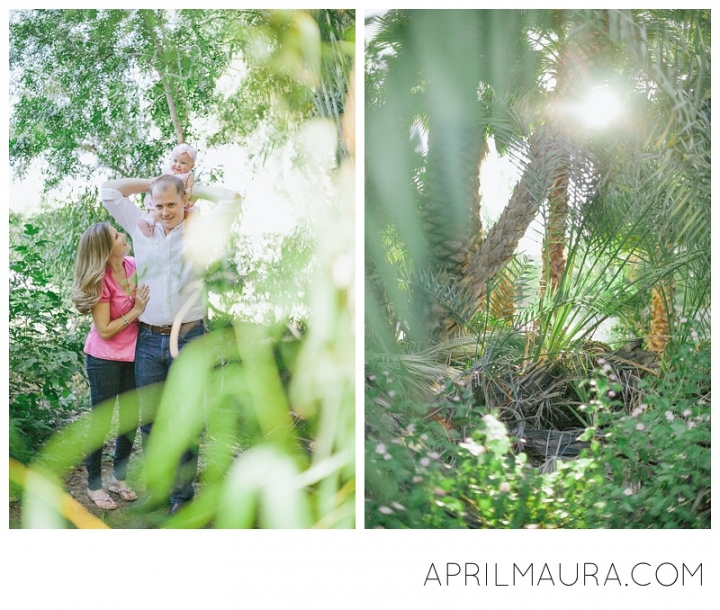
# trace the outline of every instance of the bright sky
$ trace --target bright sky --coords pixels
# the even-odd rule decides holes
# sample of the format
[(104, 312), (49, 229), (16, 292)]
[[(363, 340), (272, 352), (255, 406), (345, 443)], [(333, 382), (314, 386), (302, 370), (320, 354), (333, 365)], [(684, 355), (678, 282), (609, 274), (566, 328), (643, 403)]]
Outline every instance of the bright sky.
[[(253, 167), (248, 155), (255, 147), (259, 150), (261, 142), (259, 136), (254, 143), (250, 143), (247, 148), (232, 145), (205, 150), (199, 147), (195, 175), (206, 173), (211, 169), (224, 168), (223, 185), (246, 196), (240, 232), (251, 235), (259, 235), (269, 233), (289, 233), (297, 223), (298, 215), (305, 213), (293, 204), (293, 198), (287, 195), (293, 191), (293, 171), (287, 171), (287, 151), (278, 151), (268, 159), (263, 167)], [(13, 211), (25, 211), (31, 213), (38, 210), (41, 202), (43, 184), (40, 171), (41, 163), (36, 160), (24, 180), (15, 180), (10, 169), (11, 182), (9, 208)], [(226, 74), (220, 78), (217, 84), (218, 89), (226, 94), (236, 89), (246, 72), (246, 66), (239, 60), (235, 60)], [(81, 186), (85, 186), (82, 182), (68, 179), (65, 184), (49, 195), (49, 199), (63, 199)], [(98, 186), (111, 176), (98, 173), (94, 182)], [(194, 125), (201, 131), (212, 132), (213, 125)], [(171, 155), (168, 149), (168, 159), (163, 159), (157, 169), (159, 175)]]
[[(241, 231), (247, 234), (259, 234), (271, 232), (287, 233), (295, 224), (296, 214), (289, 200), (277, 191), (282, 164), (282, 158), (275, 157), (268, 160), (266, 166), (255, 171), (250, 167), (247, 151), (236, 146), (228, 146), (204, 152), (199, 150), (197, 169), (206, 170), (223, 166), (225, 170), (225, 176), (222, 182), (224, 186), (245, 194), (246, 200)], [(24, 181), (11, 180), (9, 208), (13, 211), (33, 212), (39, 210), (42, 194), (42, 181), (38, 164), (34, 164)], [(82, 185), (80, 181), (69, 181), (49, 197), (59, 198), (72, 193), (74, 189)], [(99, 173), (94, 183), (99, 186), (108, 177)]]

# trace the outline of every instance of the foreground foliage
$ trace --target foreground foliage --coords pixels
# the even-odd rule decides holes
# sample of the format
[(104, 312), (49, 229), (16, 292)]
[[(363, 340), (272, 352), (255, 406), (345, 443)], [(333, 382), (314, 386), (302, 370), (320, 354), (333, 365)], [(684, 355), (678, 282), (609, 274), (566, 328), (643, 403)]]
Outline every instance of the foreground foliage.
[[(171, 144), (190, 138), (201, 147), (261, 141), (258, 158), (286, 145), (286, 170), (303, 187), (288, 200), (310, 212), (292, 236), (268, 233), (254, 243), (234, 226), (225, 244), (213, 241), (214, 252), (203, 251), (202, 290), (209, 313), (209, 334), (187, 346), (177, 359), (166, 383), (123, 395), (119, 400), (137, 402), (140, 392), (157, 392), (157, 413), (141, 413), (142, 421), (156, 421), (135, 485), (144, 498), (135, 507), (139, 527), (346, 528), (354, 525), (355, 470), (354, 455), (354, 131), (344, 106), (352, 106), (351, 76), (354, 52), (354, 11), (42, 10), (11, 13), (11, 88), (16, 100), (11, 118), (10, 153), (12, 168), (22, 177), (34, 161), (43, 160), (46, 190), (70, 176), (100, 182), (102, 176), (153, 175)], [(11, 222), (10, 287), (10, 357), (11, 501), (20, 498), (23, 527), (95, 527), (98, 523), (63, 491), (63, 480), (88, 452), (105, 443), (92, 424), (81, 350), (91, 321), (72, 310), (68, 297), (79, 236), (93, 222), (110, 219), (90, 186), (61, 200), (49, 189), (46, 204), (35, 214), (14, 215)], [(156, 499), (166, 497), (181, 453), (202, 437), (198, 495), (182, 513), (169, 520)], [(112, 434), (134, 427), (136, 422), (115, 419)], [(90, 65), (97, 68), (86, 80), (77, 81), (76, 74)], [(200, 182), (216, 182), (222, 172), (209, 172)], [(112, 411), (116, 404), (107, 403), (97, 408)], [(246, 79), (238, 78), (237, 70), (247, 68)]]
[[(588, 427), (580, 438), (589, 442), (576, 459), (551, 458), (542, 467), (532, 464), (499, 419), (499, 415), (473, 405), (470, 393), (460, 396), (476, 420), (469, 438), (451, 439), (444, 428), (424, 414), (433, 408), (410, 399), (393, 379), (383, 372), (371, 375), (374, 385), (366, 394), (370, 431), (366, 440), (366, 477), (370, 490), (366, 513), (366, 526), (392, 528), (710, 528), (710, 347), (699, 349), (686, 345), (679, 348), (664, 377), (642, 382), (643, 403), (629, 413), (609, 394), (620, 387), (599, 367), (592, 381), (594, 399), (584, 409), (595, 416), (596, 426)], [(383, 434), (381, 426), (390, 424), (393, 434)]]

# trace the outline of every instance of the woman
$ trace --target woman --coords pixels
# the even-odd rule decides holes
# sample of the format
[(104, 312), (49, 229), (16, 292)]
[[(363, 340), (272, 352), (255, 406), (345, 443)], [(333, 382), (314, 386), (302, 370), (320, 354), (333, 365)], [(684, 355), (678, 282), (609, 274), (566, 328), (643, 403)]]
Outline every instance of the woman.
[[(150, 292), (146, 285), (136, 286), (135, 258), (126, 256), (130, 250), (126, 237), (106, 222), (93, 224), (82, 236), (78, 250), (71, 299), (80, 313), (92, 313), (93, 323), (84, 348), (93, 409), (102, 403), (135, 388), (134, 362), (138, 327), (137, 319), (145, 309)], [(113, 475), (107, 489), (127, 501), (137, 500), (137, 495), (126, 483), (127, 468), (136, 430), (135, 428), (117, 438), (114, 459)], [(101, 474), (102, 442), (87, 458), (88, 496), (99, 508), (110, 510), (117, 508), (117, 503), (104, 491)], [(110, 428), (113, 408), (95, 412), (92, 425), (106, 435)], [(137, 420), (137, 413), (128, 414), (121, 411), (121, 421), (126, 421), (129, 414)], [(120, 409), (134, 408), (128, 402), (120, 400)]]

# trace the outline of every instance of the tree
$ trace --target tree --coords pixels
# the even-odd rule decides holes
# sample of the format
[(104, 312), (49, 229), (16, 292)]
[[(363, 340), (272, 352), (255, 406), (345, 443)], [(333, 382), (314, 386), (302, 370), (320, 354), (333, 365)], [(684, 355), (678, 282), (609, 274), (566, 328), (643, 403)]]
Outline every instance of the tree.
[(244, 143), (260, 129), (263, 133), (265, 144), (260, 151), (263, 156), (287, 140), (288, 136), (308, 117), (320, 117), (332, 119), (337, 129), (342, 154), (347, 155), (347, 149), (342, 142), (341, 129), (354, 55), (355, 16), (352, 10), (311, 10), (307, 11), (246, 11), (252, 27), (236, 29), (236, 40), (246, 71), (238, 87), (225, 96), (219, 108), (217, 130), (209, 139), (209, 144)]
[(244, 17), (238, 11), (66, 10), (12, 11), (10, 26), (10, 59), (12, 110), (10, 124), (10, 162), (15, 171), (22, 176), (35, 159), (42, 161), (42, 171), (48, 187), (58, 184), (65, 176), (88, 177), (100, 169), (118, 175), (153, 175), (161, 158), (174, 143), (199, 137), (198, 124), (215, 110), (218, 99), (214, 85), (228, 67), (234, 53), (233, 30)]
[[(382, 234), (383, 223), (395, 225), (400, 242), (406, 249), (408, 266), (415, 275), (416, 292), (425, 289), (438, 296), (445, 286), (445, 295), (434, 303), (435, 320), (429, 323), (436, 328), (438, 315), (445, 330), (459, 332), (465, 320), (486, 308), (487, 288), (513, 254), (517, 243), (540, 208), (547, 205), (545, 263), (548, 281), (557, 291), (564, 275), (569, 187), (575, 191), (572, 213), (577, 232), (591, 218), (584, 215), (579, 204), (613, 187), (612, 173), (602, 160), (606, 154), (620, 161), (624, 135), (618, 129), (612, 137), (582, 135), (566, 110), (593, 82), (612, 81), (636, 87), (649, 87), (657, 77), (670, 84), (659, 64), (691, 66), (689, 53), (676, 56), (681, 42), (669, 35), (679, 14), (646, 12), (560, 11), (519, 12), (505, 23), (493, 23), (493, 11), (464, 12), (453, 28), (453, 39), (472, 41), (476, 35), (489, 46), (494, 37), (488, 32), (503, 31), (516, 43), (501, 45), (504, 50), (535, 48), (518, 56), (531, 58), (525, 64), (533, 68), (534, 88), (483, 73), (479, 82), (477, 69), (446, 51), (447, 65), (439, 58), (424, 61), (423, 72), (414, 61), (423, 53), (403, 53), (405, 41), (413, 38), (407, 31), (423, 20), (420, 10), (417, 15), (391, 14), (384, 19), (391, 30), (375, 44), (377, 58), (370, 65), (388, 65), (382, 77), (375, 71), (370, 82), (383, 91), (368, 112), (368, 129), (393, 134), (398, 140), (408, 139), (408, 127), (430, 113), (433, 99), (439, 99), (458, 122), (465, 116), (486, 117), (474, 131), (500, 134), (516, 152), (526, 170), (504, 212), (483, 241), (472, 218), (478, 213), (473, 206), (434, 205), (431, 199), (469, 182), (459, 179), (460, 156), (447, 153), (441, 144), (443, 137), (455, 142), (455, 149), (460, 151), (460, 139), (428, 120), (428, 154), (422, 159), (405, 154), (419, 169), (409, 169), (419, 187), (419, 196), (389, 183), (398, 176), (384, 169), (391, 159), (406, 153), (407, 144), (389, 145), (388, 138), (368, 143), (368, 220), (375, 224), (368, 237), (373, 264), (383, 265), (382, 245), (374, 241), (372, 230)], [(668, 52), (655, 60), (656, 67), (649, 66), (641, 32), (653, 26)], [(644, 104), (651, 113), (663, 106), (658, 99), (635, 99), (634, 121), (642, 125), (640, 104)], [(439, 53), (432, 45), (433, 36), (422, 34), (426, 57)], [(410, 104), (410, 90), (428, 95), (428, 104)], [(477, 99), (462, 93), (463, 83), (479, 83)], [(416, 332), (423, 316), (406, 311), (403, 315)], [(649, 222), (634, 227), (653, 239), (658, 235)], [(453, 171), (435, 171), (437, 159), (448, 159)], [(466, 42), (464, 48), (470, 56), (484, 57), (473, 44)], [(402, 309), (403, 294), (392, 289), (394, 306)], [(544, 84), (553, 74), (559, 82), (549, 94)], [(382, 207), (398, 209), (393, 219), (382, 216)], [(403, 120), (391, 131), (391, 112)], [(706, 74), (704, 58), (699, 60), (699, 78)], [(421, 230), (407, 217), (412, 214), (423, 224)], [(693, 107), (702, 108), (702, 93), (698, 94)], [(475, 210), (469, 215), (449, 212), (456, 209)], [(442, 188), (439, 175), (449, 180), (451, 187)], [(416, 280), (429, 269), (430, 281)], [(473, 168), (467, 175), (472, 177), (478, 162), (466, 165)], [(477, 183), (466, 191), (477, 196)], [(467, 249), (473, 238), (482, 245)], [(457, 18), (456, 11), (447, 11), (449, 20)], [(627, 210), (622, 214), (623, 222), (630, 222)], [(394, 165), (407, 176), (402, 162)], [(441, 84), (433, 95), (433, 80)], [(463, 111), (463, 98), (472, 110)], [(433, 14), (434, 24), (443, 18)], [(667, 33), (659, 34), (660, 23)], [(413, 80), (422, 73), (425, 80)], [(397, 108), (408, 108), (404, 115)]]
[[(370, 49), (368, 83), (366, 198), (368, 281), (366, 360), (366, 505), (370, 523), (383, 527), (516, 527), (529, 523), (550, 523), (573, 510), (552, 511), (543, 499), (538, 516), (530, 516), (539, 496), (568, 498), (563, 477), (580, 465), (573, 478), (598, 484), (575, 494), (577, 514), (566, 526), (656, 527), (647, 507), (673, 512), (682, 503), (686, 527), (708, 527), (707, 477), (709, 461), (694, 439), (679, 438), (704, 420), (687, 405), (708, 411), (710, 146), (709, 15), (708, 11), (572, 11), (548, 11), (516, 30), (517, 44), (530, 46), (535, 87), (511, 87), (505, 96), (483, 96), (488, 80), (479, 81), (476, 104), (488, 118), (486, 132), (505, 135), (505, 152), (520, 166), (520, 176), (504, 211), (465, 266), (450, 273), (439, 270), (430, 245), (450, 239), (439, 223), (427, 223), (423, 197), (434, 176), (431, 167), (442, 126), (426, 119), (420, 96), (431, 90), (430, 69), (403, 55), (403, 26), (412, 27), (414, 13), (390, 12)], [(615, 87), (626, 116), (603, 132), (581, 129), (571, 110), (585, 92), (598, 83)], [(539, 212), (545, 221), (544, 262), (537, 266), (514, 256), (517, 243)], [(674, 483), (650, 489), (654, 474), (674, 463), (689, 447), (698, 458)], [(462, 74), (433, 93), (462, 119)], [(640, 348), (647, 330), (628, 330), (634, 322), (669, 341), (662, 360)], [(452, 35), (467, 42), (478, 26), (469, 10), (456, 22)], [(442, 65), (443, 42), (424, 36), (426, 62)], [(601, 321), (615, 317), (611, 345), (591, 340)], [(419, 123), (427, 129), (427, 153), (418, 154), (410, 127)], [(513, 313), (500, 294), (508, 282), (523, 294)], [(703, 481), (668, 508), (667, 497), (687, 480)], [(561, 438), (589, 441), (589, 448), (551, 445)], [(623, 518), (610, 509), (643, 487), (642, 497), (624, 502)], [(511, 44), (482, 59), (502, 63)], [(536, 462), (531, 450), (534, 437), (543, 446)], [(642, 466), (627, 465), (629, 454), (641, 456)], [(468, 42), (468, 65), (477, 56)], [(507, 481), (516, 467), (519, 485)], [(475, 66), (467, 67), (468, 80), (475, 80)], [(418, 304), (433, 304), (431, 317)], [(620, 480), (633, 482), (631, 488), (617, 488)], [(582, 459), (564, 461), (572, 450)]]
[[(428, 152), (415, 179), (420, 184), (419, 193), (403, 193), (400, 201), (417, 199), (424, 242), (419, 242), (414, 225), (398, 226), (399, 236), (410, 249), (409, 256), (416, 268), (439, 276), (439, 282), (458, 285), (468, 311), (478, 311), (486, 294), (487, 281), (511, 259), (515, 246), (537, 211), (547, 186), (529, 190), (530, 182), (540, 177), (537, 166), (553, 162), (549, 137), (543, 135), (532, 140), (534, 163), (501, 220), (484, 239), (480, 223), (478, 176), (488, 134), (493, 134), (503, 150), (510, 146), (522, 147), (523, 128), (512, 116), (507, 103), (535, 86), (537, 54), (532, 53), (526, 31), (534, 24), (541, 26), (549, 18), (544, 12), (464, 11), (413, 11), (385, 17), (396, 40), (390, 45), (381, 33), (378, 54), (393, 50), (388, 62), (383, 102), (368, 111), (369, 129), (389, 130), (393, 115), (402, 117), (399, 125), (405, 134), (392, 127), (398, 139), (408, 138), (408, 130), (420, 121), (428, 132)], [(391, 176), (384, 177), (382, 170), (373, 171), (404, 152), (401, 148), (391, 149), (370, 139), (368, 158), (368, 189), (371, 195), (368, 216), (372, 223), (383, 222), (374, 207), (384, 200), (397, 200), (399, 193), (392, 193)], [(457, 332), (458, 315), (435, 303), (430, 328), (444, 327), (445, 334)], [(438, 40), (455, 40), (453, 48), (437, 53)], [(420, 91), (424, 99), (412, 103), (413, 93)], [(505, 50), (500, 59), (493, 51), (499, 47)], [(468, 57), (477, 57), (477, 61), (464, 61)], [(541, 141), (546, 150), (537, 149)]]

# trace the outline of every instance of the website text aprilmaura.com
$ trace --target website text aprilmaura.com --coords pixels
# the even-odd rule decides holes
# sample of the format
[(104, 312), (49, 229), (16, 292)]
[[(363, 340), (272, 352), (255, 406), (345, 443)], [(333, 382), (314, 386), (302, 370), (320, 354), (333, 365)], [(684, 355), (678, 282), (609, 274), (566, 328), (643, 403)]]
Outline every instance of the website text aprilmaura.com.
[(599, 587), (614, 586), (636, 586), (640, 587), (653, 586), (671, 587), (678, 586), (702, 586), (702, 562), (696, 565), (676, 564), (668, 562), (653, 564), (646, 562), (638, 562), (626, 568), (622, 566), (618, 567), (613, 563), (604, 566), (591, 562), (562, 564), (518, 564), (478, 563), (468, 562), (462, 563), (448, 562), (446, 563), (431, 563), (424, 578), (423, 586), (463, 586), (468, 587), (481, 586), (492, 587), (565, 586)]

